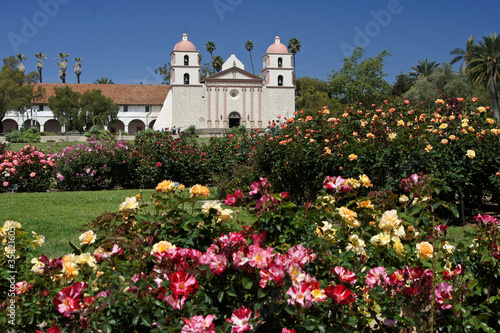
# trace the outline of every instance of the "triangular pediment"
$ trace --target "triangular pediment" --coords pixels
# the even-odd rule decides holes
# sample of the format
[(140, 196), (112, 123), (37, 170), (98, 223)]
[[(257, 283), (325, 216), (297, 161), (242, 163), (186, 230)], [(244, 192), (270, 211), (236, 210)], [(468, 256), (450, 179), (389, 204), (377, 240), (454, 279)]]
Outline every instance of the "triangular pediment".
[(261, 82), (262, 78), (249, 72), (237, 67), (233, 67), (217, 73), (205, 78), (205, 83), (212, 83), (220, 81), (229, 81), (227, 80), (236, 81), (246, 81)]

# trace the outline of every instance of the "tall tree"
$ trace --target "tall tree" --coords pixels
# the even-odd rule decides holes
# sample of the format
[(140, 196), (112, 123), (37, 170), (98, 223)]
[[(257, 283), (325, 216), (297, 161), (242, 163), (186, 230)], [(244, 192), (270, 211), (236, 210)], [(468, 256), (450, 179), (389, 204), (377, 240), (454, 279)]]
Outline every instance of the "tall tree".
[(61, 59), (61, 61), (56, 65), (60, 68), (59, 72), (59, 76), (61, 79), (63, 84), (66, 83), (65, 80), (66, 77), (67, 63), (68, 62), (66, 58), (70, 56), (69, 55), (68, 53), (58, 53), (58, 57), (55, 58), (56, 60)]
[(4, 132), (3, 131), (2, 121), (7, 111), (15, 110), (19, 111), (30, 107), (33, 98), (41, 94), (43, 90), (39, 90), (35, 91), (30, 83), (34, 83), (38, 81), (38, 74), (35, 72), (31, 72), (27, 74), (17, 69), (18, 60), (15, 56), (11, 56), (3, 59), (3, 65), (0, 71), (0, 133)]
[(72, 90), (68, 85), (61, 88), (54, 87), (55, 95), (49, 97), (49, 107), (58, 121), (65, 126), (66, 132), (74, 130), (83, 131), (83, 123), (80, 122), (79, 115), (80, 106), (79, 101), (81, 94)]
[(363, 59), (365, 51), (360, 47), (356, 47), (353, 51), (352, 55), (343, 59), (344, 64), (342, 68), (337, 71), (333, 70), (329, 75), (329, 87), (333, 97), (337, 97), (345, 103), (356, 103), (361, 102), (365, 104), (370, 104), (380, 102), (387, 98), (390, 93), (391, 85), (383, 78), (388, 75), (383, 71), (386, 57), (392, 55), (385, 50), (380, 53), (374, 58)]
[(40, 53), (35, 53), (35, 57), (38, 59), (37, 63), (37, 67), (39, 75), (40, 83), (42, 83), (42, 74), (43, 64), (42, 59), (47, 59), (46, 54)]
[(109, 77), (101, 77), (101, 78), (94, 81), (92, 82), (95, 84), (114, 84), (113, 80), (108, 78)]
[(392, 88), (391, 93), (392, 96), (399, 97), (406, 93), (412, 87), (415, 82), (416, 81), (407, 74), (402, 73), (396, 77), (396, 81)]
[(84, 61), (80, 58), (79, 57), (75, 57), (73, 60), (76, 62), (74, 66), (74, 71), (77, 77), (77, 83), (80, 84), (80, 76), (82, 72), (82, 68), (81, 63), (82, 62)]
[(23, 54), (17, 54), (16, 59), (17, 57), (18, 62), (17, 69), (22, 72), (24, 73), (25, 71), (25, 67), (23, 61), (29, 59)]
[(296, 95), (295, 100), (296, 110), (307, 110), (311, 109), (316, 112), (326, 105), (332, 115), (336, 114), (344, 108), (336, 98), (331, 98), (327, 82), (322, 79), (306, 77), (296, 78), (295, 84), (296, 86)]
[[(216, 46), (214, 42), (210, 41), (208, 41), (205, 46), (205, 47), (208, 53), (209, 51), (213, 64), (213, 53), (216, 49)], [(214, 70), (215, 72), (215, 67)]]
[(221, 70), (224, 63), (224, 61), (222, 57), (218, 55), (213, 57), (212, 58), (212, 67), (213, 67), (215, 72), (219, 72)]
[(84, 125), (85, 129), (88, 130), (94, 125), (106, 125), (116, 120), (119, 109), (119, 105), (115, 103), (112, 99), (103, 95), (100, 89), (93, 89), (95, 90), (86, 91), (81, 95), (79, 103), (80, 105), (79, 122)]
[(245, 47), (247, 51), (249, 51), (251, 63), (252, 69), (253, 74), (255, 74), (253, 62), (251, 50), (252, 52), (254, 45), (252, 41), (248, 40), (245, 44)]
[(456, 63), (461, 61), (459, 73), (461, 74), (465, 74), (466, 63), (465, 58), (466, 51), (464, 49), (460, 48), (455, 48), (449, 53), (454, 56), (452, 60), (450, 61), (450, 65), (452, 65)]
[(292, 53), (294, 70), (295, 72), (295, 67), (296, 67), (295, 63), (295, 59), (296, 53), (300, 51), (301, 49), (301, 42), (296, 38), (291, 38), (289, 42), (288, 43), (287, 47), (290, 53)]
[(431, 62), (430, 60), (426, 58), (425, 60), (421, 61), (418, 62), (418, 65), (414, 66), (411, 67), (413, 71), (410, 75), (411, 77), (416, 79), (420, 76), (427, 78), (431, 75), (435, 68), (436, 68), (440, 65), (434, 61)]
[(489, 91), (491, 96), (494, 115), (499, 122), (500, 120), (500, 114), (498, 100), (498, 86), (500, 79), (500, 38), (497, 33), (483, 36), (483, 40), (476, 44), (473, 37), (470, 37), (467, 43), (466, 55), (465, 58), (467, 62), (466, 72), (469, 79), (473, 84), (485, 86)]
[(162, 84), (164, 84), (169, 85), (171, 77), (170, 78), (171, 63), (168, 63), (164, 65), (155, 69), (155, 73), (161, 76), (163, 81), (162, 80)]

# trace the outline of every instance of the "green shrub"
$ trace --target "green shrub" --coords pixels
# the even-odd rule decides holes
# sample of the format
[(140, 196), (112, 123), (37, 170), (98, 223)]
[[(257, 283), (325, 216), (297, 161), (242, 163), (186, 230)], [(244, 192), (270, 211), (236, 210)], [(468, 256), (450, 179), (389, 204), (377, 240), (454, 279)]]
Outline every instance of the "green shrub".
[(26, 130), (22, 129), (18, 131), (12, 131), (6, 134), (5, 139), (6, 137), (6, 141), (13, 143), (35, 143), (40, 142), (40, 136), (39, 129), (36, 127), (31, 127), (27, 129)]

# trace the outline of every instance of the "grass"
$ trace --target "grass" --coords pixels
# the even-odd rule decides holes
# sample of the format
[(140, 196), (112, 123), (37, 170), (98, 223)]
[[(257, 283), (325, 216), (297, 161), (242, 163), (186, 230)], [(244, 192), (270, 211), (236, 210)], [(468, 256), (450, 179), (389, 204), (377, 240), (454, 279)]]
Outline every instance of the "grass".
[[(51, 257), (56, 257), (72, 252), (68, 242), (70, 240), (78, 245), (79, 231), (83, 230), (83, 225), (89, 222), (106, 211), (111, 212), (118, 211), (119, 204), (126, 198), (138, 194), (139, 190), (118, 190), (115, 191), (56, 192), (44, 193), (0, 193), (0, 221), (12, 220), (20, 222), (26, 231), (34, 231), (38, 234), (45, 236), (46, 242), (42, 249), (45, 254)], [(144, 197), (149, 196), (154, 190), (144, 190)]]
[[(120, 204), (125, 198), (138, 194), (140, 190), (131, 190), (95, 191), (65, 192), (31, 193), (0, 193), (0, 225), (3, 225), (4, 221), (9, 220), (20, 222), (25, 230), (29, 232), (34, 231), (39, 235), (45, 236), (45, 244), (40, 250), (49, 257), (57, 258), (73, 251), (67, 241), (79, 244), (78, 236), (85, 230), (83, 226), (105, 212), (117, 212)], [(239, 223), (244, 224), (252, 224), (252, 217), (244, 211), (239, 214)], [(153, 189), (147, 189), (143, 191), (143, 198), (149, 198), (154, 191)], [(208, 200), (217, 200), (212, 193)], [(203, 202), (198, 202), (197, 207), (201, 206)], [(211, 193), (216, 192), (211, 188)]]

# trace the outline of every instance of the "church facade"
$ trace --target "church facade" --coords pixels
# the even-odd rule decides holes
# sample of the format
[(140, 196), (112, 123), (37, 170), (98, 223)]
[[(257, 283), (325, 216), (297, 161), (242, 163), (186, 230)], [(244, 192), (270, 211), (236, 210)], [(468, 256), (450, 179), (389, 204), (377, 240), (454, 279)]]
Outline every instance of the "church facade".
[(159, 130), (176, 126), (182, 129), (190, 125), (194, 125), (200, 129), (222, 129), (243, 125), (249, 128), (265, 128), (269, 121), (276, 120), (278, 115), (291, 115), (294, 110), (295, 88), (293, 78), (293, 70), (292, 56), (285, 45), (281, 43), (279, 37), (275, 37), (274, 43), (270, 45), (262, 58), (262, 70), (259, 75), (255, 75), (245, 70), (244, 64), (233, 54), (225, 61), (220, 72), (201, 80), (200, 70), (199, 53), (193, 43), (188, 40), (187, 34), (183, 34), (181, 41), (176, 44), (171, 54), (171, 80), (170, 91), (154, 125), (154, 129)]
[(262, 69), (258, 76), (245, 70), (244, 64), (233, 54), (224, 62), (221, 71), (202, 80), (199, 52), (186, 34), (182, 34), (182, 40), (177, 43), (171, 53), (170, 85), (77, 84), (45, 83), (37, 83), (45, 90), (45, 95), (34, 101), (28, 110), (7, 112), (2, 121), (4, 132), (21, 128), (38, 127), (40, 131), (54, 133), (65, 132), (64, 126), (56, 119), (50, 109), (48, 99), (55, 94), (55, 88), (69, 86), (73, 91), (82, 92), (99, 88), (104, 96), (109, 97), (120, 106), (116, 121), (105, 127), (112, 132), (124, 131), (132, 135), (149, 128), (157, 130), (171, 129), (175, 127), (184, 130), (191, 125), (207, 132), (220, 132), (224, 129), (243, 125), (249, 128), (266, 128), (269, 122), (277, 119), (278, 115), (292, 116), (295, 106), (295, 88), (294, 84), (292, 55), (277, 36), (262, 58)]

